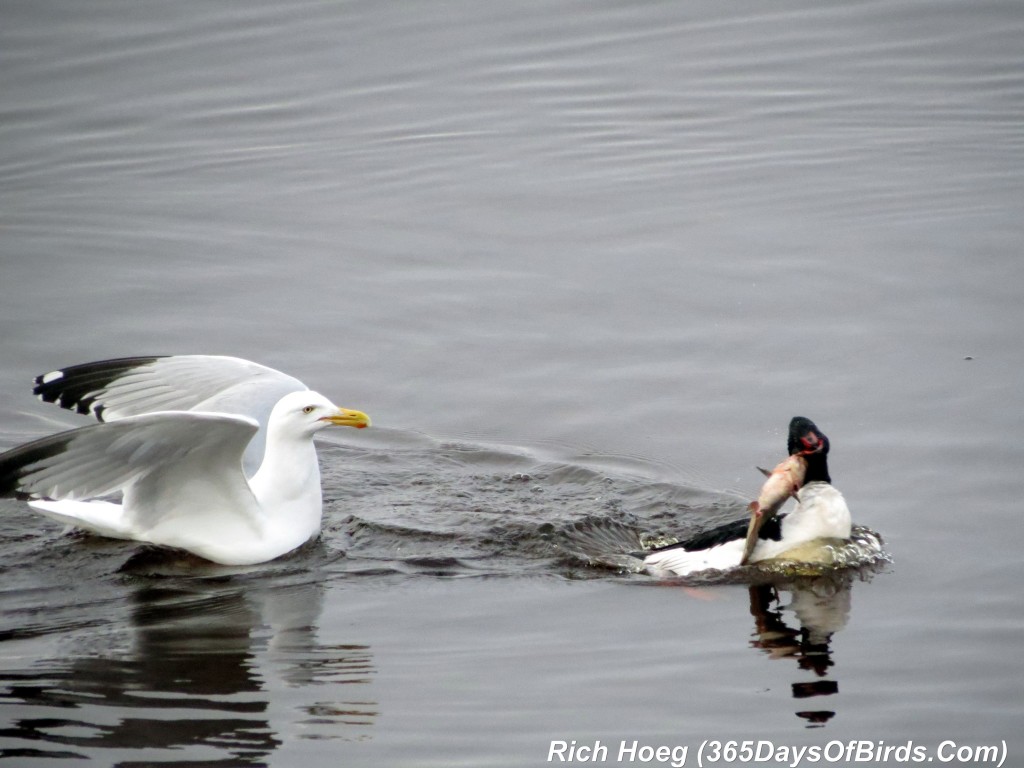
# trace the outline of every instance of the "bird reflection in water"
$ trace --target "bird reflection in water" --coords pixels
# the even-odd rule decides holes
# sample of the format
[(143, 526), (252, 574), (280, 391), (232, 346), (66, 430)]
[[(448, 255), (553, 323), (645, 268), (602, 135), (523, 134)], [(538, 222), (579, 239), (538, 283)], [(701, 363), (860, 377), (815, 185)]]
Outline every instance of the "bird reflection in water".
[[(776, 584), (753, 585), (749, 587), (750, 609), (756, 625), (751, 646), (762, 650), (774, 659), (794, 658), (799, 669), (811, 673), (812, 679), (792, 683), (792, 696), (798, 700), (813, 700), (838, 694), (839, 687), (832, 670), (835, 664), (830, 643), (834, 634), (846, 626), (850, 611), (853, 575), (787, 581)], [(807, 722), (808, 727), (821, 727), (836, 715), (834, 710), (821, 707), (800, 709), (795, 714)], [(781, 593), (787, 593), (791, 596), (788, 604), (783, 604)], [(786, 622), (796, 620), (796, 628)]]
[[(64, 661), (48, 660), (44, 670), (1, 674), (2, 702), (20, 707), (25, 713), (0, 731), (7, 746), (1, 756), (83, 758), (161, 760), (171, 750), (179, 759), (220, 766), (265, 764), (287, 737), (360, 741), (369, 738), (378, 707), (365, 692), (375, 670), (370, 647), (358, 644), (320, 645), (316, 636), (323, 589), (316, 583), (287, 584), (287, 580), (242, 577), (183, 579), (141, 579), (130, 593), (133, 632), (130, 638), (92, 636), (95, 647), (80, 649)], [(45, 715), (32, 718), (32, 709)]]

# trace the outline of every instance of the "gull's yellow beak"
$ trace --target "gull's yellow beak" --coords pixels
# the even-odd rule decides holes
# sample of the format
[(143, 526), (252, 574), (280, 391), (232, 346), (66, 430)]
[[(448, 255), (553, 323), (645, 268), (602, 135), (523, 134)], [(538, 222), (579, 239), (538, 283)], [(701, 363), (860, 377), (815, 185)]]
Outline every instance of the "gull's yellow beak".
[(365, 428), (371, 425), (371, 420), (366, 414), (360, 411), (343, 408), (339, 408), (336, 413), (321, 418), (320, 420), (329, 422), (334, 425), (349, 426), (360, 429)]

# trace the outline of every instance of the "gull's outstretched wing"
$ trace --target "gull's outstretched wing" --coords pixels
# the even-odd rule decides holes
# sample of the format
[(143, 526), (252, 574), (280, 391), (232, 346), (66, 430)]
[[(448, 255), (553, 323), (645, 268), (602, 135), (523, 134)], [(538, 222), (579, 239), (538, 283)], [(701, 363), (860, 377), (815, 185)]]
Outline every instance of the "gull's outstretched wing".
[[(82, 414), (91, 414), (101, 421), (113, 421), (120, 418), (154, 411), (193, 410), (238, 413), (259, 419), (256, 415), (242, 409), (259, 407), (261, 400), (269, 401), (271, 406), (287, 393), (307, 389), (301, 381), (274, 369), (235, 357), (199, 355), (135, 357), (92, 362), (56, 370), (36, 377), (33, 393), (43, 400)], [(238, 409), (222, 406), (235, 401)]]
[(246, 446), (259, 427), (255, 421), (243, 416), (182, 411), (168, 411), (126, 417), (118, 421), (79, 428), (36, 440), (0, 455), (0, 496), (74, 500), (94, 498), (144, 485), (157, 502), (173, 498), (182, 491), (197, 496), (200, 488), (214, 496), (251, 493), (241, 471), (241, 459)]
[(261, 428), (245, 453), (246, 472), (251, 475), (258, 468), (264, 453), (266, 425), (273, 406), (286, 394), (308, 388), (298, 379), (271, 368), (239, 358), (202, 355), (180, 355), (113, 359), (72, 366), (40, 375), (35, 380), (34, 393), (42, 400), (82, 414), (93, 414), (100, 422), (112, 422), (128, 417), (156, 411), (176, 411), (183, 410), (238, 414), (255, 419)]

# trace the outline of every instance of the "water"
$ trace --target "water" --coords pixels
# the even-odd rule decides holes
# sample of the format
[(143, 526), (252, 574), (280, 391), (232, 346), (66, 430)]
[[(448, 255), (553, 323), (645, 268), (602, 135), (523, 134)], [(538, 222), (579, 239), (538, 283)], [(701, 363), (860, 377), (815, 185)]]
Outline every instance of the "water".
[[(1024, 364), (1020, 201), (1024, 196), (1024, 15), (1015, 3), (716, 4), (550, 3), (4, 3), (0, 8), (0, 448), (83, 422), (31, 398), (30, 377), (62, 365), (121, 355), (198, 352), (235, 354), (286, 370), (343, 405), (368, 411), (376, 429), (327, 436), (321, 444), (326, 503), (324, 537), (283, 561), (230, 573), (156, 561), (127, 544), (65, 535), (12, 500), (0, 502), (0, 757), (39, 767), (84, 757), (98, 764), (522, 766), (546, 764), (551, 741), (619, 745), (689, 747), (688, 766), (704, 739), (771, 740), (775, 746), (894, 745), (1007, 745), (1009, 765), (1022, 755), (1019, 473), (1024, 457), (1019, 376)], [(558, 535), (583, 520), (673, 536), (736, 516), (761, 481), (753, 467), (777, 462), (793, 414), (811, 416), (833, 440), (831, 471), (859, 523), (881, 533), (893, 562), (838, 578), (780, 579), (778, 596), (758, 580), (662, 585), (643, 575), (589, 566), (558, 548)]]

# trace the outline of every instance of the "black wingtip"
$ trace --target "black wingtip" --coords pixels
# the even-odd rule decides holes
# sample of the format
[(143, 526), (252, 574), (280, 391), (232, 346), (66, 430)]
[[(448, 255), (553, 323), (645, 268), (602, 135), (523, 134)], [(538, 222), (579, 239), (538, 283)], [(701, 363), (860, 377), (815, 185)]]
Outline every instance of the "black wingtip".
[(33, 384), (33, 394), (45, 402), (57, 404), (61, 408), (85, 415), (93, 414), (102, 422), (103, 405), (95, 405), (96, 394), (112, 382), (137, 368), (152, 364), (164, 356), (116, 358), (76, 365), (35, 376)]
[(21, 500), (29, 500), (37, 496), (25, 490), (22, 481), (25, 475), (30, 472), (35, 464), (65, 451), (70, 437), (69, 433), (64, 433), (34, 441), (12, 449), (0, 455), (0, 498), (13, 498)]

